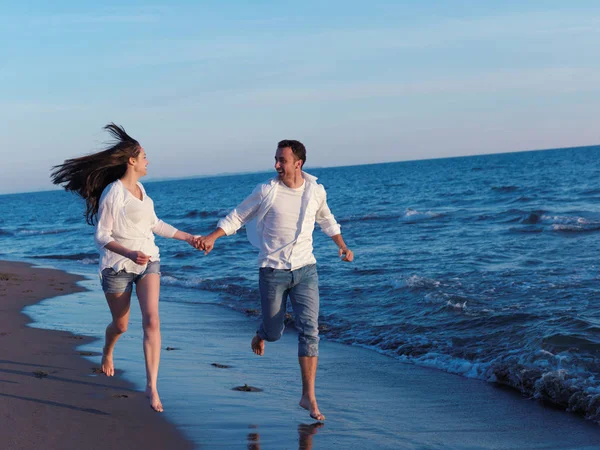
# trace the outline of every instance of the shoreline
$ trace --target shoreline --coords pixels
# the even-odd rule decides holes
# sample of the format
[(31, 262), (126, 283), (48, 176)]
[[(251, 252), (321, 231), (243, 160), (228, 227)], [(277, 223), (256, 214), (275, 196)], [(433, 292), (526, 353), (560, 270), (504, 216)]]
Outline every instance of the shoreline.
[[(77, 286), (73, 284), (84, 277), (53, 269), (38, 269), (52, 274), (52, 289), (63, 288), (58, 298), (51, 289), (47, 299), (25, 309), (23, 320), (41, 329), (26, 327), (26, 333), (51, 327), (93, 337), (73, 340), (72, 333), (49, 331), (50, 336), (60, 336), (56, 345), (44, 337), (31, 367), (24, 366), (16, 375), (30, 383), (22, 397), (32, 398), (33, 387), (50, 386), (56, 397), (46, 399), (51, 392), (37, 392), (39, 402), (46, 401), (48, 409), (68, 410), (61, 421), (38, 418), (28, 424), (28, 417), (41, 415), (32, 406), (17, 418), (9, 448), (33, 448), (43, 444), (50, 448), (98, 448), (112, 445), (116, 448), (153, 448), (312, 449), (334, 448), (395, 449), (491, 449), (506, 448), (593, 449), (600, 438), (600, 428), (574, 415), (542, 406), (504, 388), (432, 369), (402, 363), (368, 349), (322, 340), (316, 391), (327, 422), (317, 426), (297, 404), (300, 392), (295, 333), (287, 330), (279, 342), (268, 344), (266, 356), (256, 357), (248, 346), (255, 329), (255, 323), (242, 313), (208, 302), (203, 291), (178, 291), (166, 285), (161, 293), (161, 324), (164, 348), (174, 347), (161, 353), (160, 390), (166, 412), (161, 415), (152, 412), (142, 392), (144, 369), (141, 347), (141, 318), (133, 302), (129, 332), (121, 339), (115, 356), (119, 377), (109, 378), (91, 373), (91, 368), (98, 367), (102, 342), (98, 335), (104, 329), (107, 313), (101, 290), (90, 288), (97, 283), (88, 277)], [(67, 360), (78, 360), (78, 372), (67, 381), (67, 366), (50, 356), (37, 357), (57, 353), (54, 344)], [(88, 397), (75, 396), (69, 404), (56, 389), (63, 381), (63, 389), (83, 385)], [(12, 369), (3, 360), (0, 366), (0, 391)], [(71, 295), (57, 281), (56, 273), (66, 277), (74, 289)], [(241, 392), (232, 388), (247, 385), (259, 388), (262, 392)], [(33, 428), (37, 440), (13, 440), (29, 432)], [(31, 372), (40, 369), (49, 373), (47, 378), (36, 379)], [(22, 278), (22, 290), (30, 290), (35, 280)], [(15, 410), (0, 402), (0, 414)], [(0, 421), (0, 433), (5, 433), (6, 421)], [(19, 398), (10, 399), (15, 403), (31, 403)], [(13, 359), (22, 358), (17, 346)], [(0, 262), (0, 274), (5, 273), (2, 264), (22, 264)], [(106, 432), (120, 436), (102, 437)], [(85, 358), (75, 356), (83, 352), (88, 353)]]
[(89, 337), (75, 335), (69, 332), (36, 328), (29, 326), (33, 321), (23, 312), (24, 308), (49, 298), (87, 291), (77, 284), (85, 278), (56, 269), (39, 268), (27, 263), (1, 260), (0, 266), (0, 347), (2, 356), (0, 363), (0, 433), (7, 448), (58, 448), (65, 449), (96, 448), (141, 448), (154, 449), (171, 448), (184, 449), (193, 448), (193, 444), (173, 425), (160, 415), (152, 411), (145, 396), (119, 375), (110, 378), (93, 373), (95, 365), (82, 356), (88, 356), (75, 348), (95, 341)]

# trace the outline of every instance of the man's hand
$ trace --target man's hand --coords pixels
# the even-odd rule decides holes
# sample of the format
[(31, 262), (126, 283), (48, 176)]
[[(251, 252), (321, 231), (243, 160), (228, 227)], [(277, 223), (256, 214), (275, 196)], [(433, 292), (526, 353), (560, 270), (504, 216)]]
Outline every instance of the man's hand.
[(223, 229), (217, 228), (212, 232), (205, 236), (196, 236), (196, 243), (195, 247), (200, 250), (203, 250), (205, 255), (207, 255), (213, 250), (214, 246), (216, 240), (221, 237), (226, 235)]
[(340, 247), (339, 250), (339, 257), (344, 261), (348, 262), (352, 262), (354, 258), (354, 254), (353, 253), (349, 248), (345, 247)]
[(208, 255), (212, 250), (214, 248), (215, 238), (211, 237), (211, 235), (207, 235), (209, 236), (198, 236), (196, 240), (196, 248), (202, 251), (203, 250), (205, 255)]
[(135, 263), (139, 265), (144, 265), (148, 263), (150, 259), (150, 256), (143, 253), (144, 252), (138, 251), (131, 251), (128, 255), (127, 257)]
[(201, 235), (194, 235), (189, 243), (191, 245), (198, 250), (203, 250), (203, 248), (200, 241), (203, 236)]

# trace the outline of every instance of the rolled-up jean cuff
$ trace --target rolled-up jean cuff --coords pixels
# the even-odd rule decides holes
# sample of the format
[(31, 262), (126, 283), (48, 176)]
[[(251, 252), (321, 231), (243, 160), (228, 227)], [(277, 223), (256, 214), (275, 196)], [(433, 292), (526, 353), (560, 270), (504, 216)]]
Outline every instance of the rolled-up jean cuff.
[(298, 347), (298, 357), (315, 357), (319, 356), (319, 352), (318, 337), (316, 342), (299, 342)]
[(263, 331), (259, 328), (256, 332), (256, 333), (260, 339), (267, 341), (268, 341), (267, 337)]
[[(299, 348), (298, 351), (298, 356), (301, 357), (318, 357), (319, 355), (318, 347), (316, 346), (310, 346), (306, 348)], [(312, 348), (315, 347), (317, 348)]]

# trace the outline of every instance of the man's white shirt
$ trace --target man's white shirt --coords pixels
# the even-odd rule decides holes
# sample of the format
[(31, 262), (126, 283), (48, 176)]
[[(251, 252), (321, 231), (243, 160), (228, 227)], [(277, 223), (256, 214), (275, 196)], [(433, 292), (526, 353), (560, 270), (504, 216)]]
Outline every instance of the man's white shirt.
[[(218, 223), (218, 227), (222, 228), (227, 235), (233, 234), (244, 225), (255, 220), (257, 237), (255, 245), (259, 248), (258, 266), (263, 267), (294, 270), (316, 262), (313, 252), (313, 234), (315, 222), (319, 224), (323, 232), (331, 237), (342, 232), (327, 204), (325, 188), (316, 182), (316, 178), (303, 172), (304, 184), (298, 189), (289, 188), (276, 177), (268, 182), (259, 184), (250, 196)], [(247, 231), (250, 239), (254, 228), (247, 225)]]

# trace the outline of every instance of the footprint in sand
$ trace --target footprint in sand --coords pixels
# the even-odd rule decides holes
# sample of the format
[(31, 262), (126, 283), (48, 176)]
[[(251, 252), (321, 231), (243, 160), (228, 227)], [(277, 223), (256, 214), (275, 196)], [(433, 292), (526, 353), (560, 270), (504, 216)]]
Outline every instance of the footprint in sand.
[(233, 388), (232, 389), (232, 390), (246, 392), (260, 392), (264, 391), (262, 389), (247, 385), (246, 383), (244, 386), (237, 386)]

